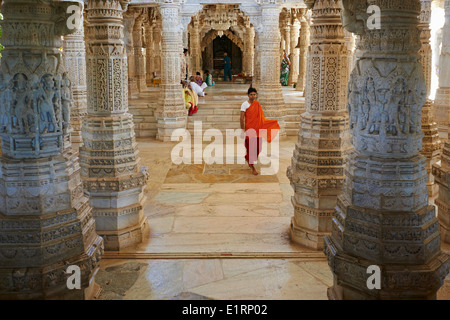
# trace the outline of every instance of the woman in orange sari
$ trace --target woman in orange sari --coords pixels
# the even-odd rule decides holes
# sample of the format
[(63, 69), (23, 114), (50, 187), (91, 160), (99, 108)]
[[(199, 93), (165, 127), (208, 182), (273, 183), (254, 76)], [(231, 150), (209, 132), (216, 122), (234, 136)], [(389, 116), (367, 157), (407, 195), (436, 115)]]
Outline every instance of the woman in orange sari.
[(277, 121), (275, 120), (266, 119), (260, 103), (256, 100), (257, 96), (257, 90), (254, 88), (248, 88), (248, 101), (245, 101), (241, 106), (241, 112), (240, 121), (241, 129), (245, 131), (246, 136), (245, 141), (245, 145), (247, 152), (245, 158), (254, 175), (258, 175), (258, 172), (254, 166), (254, 164), (257, 159), (262, 148), (262, 138), (266, 139), (269, 144), (276, 136), (280, 127)]

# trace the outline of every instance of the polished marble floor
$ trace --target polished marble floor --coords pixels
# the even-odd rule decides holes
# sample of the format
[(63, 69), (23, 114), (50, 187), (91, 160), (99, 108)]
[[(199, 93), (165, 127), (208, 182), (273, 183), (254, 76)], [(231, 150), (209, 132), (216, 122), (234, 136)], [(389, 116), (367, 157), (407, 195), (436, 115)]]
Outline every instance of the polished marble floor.
[[(278, 155), (271, 159), (278, 162), (278, 168), (269, 175), (253, 176), (247, 165), (237, 163), (237, 155), (233, 156), (234, 164), (206, 164), (208, 157), (200, 164), (173, 164), (171, 153), (177, 142), (161, 142), (151, 138), (137, 139), (142, 165), (148, 167), (149, 177), (146, 192), (147, 199), (144, 210), (150, 226), (150, 233), (142, 244), (120, 252), (107, 252), (101, 262), (101, 267), (95, 280), (103, 289), (98, 299), (109, 300), (187, 299), (312, 300), (327, 300), (327, 288), (332, 285), (333, 279), (324, 254), (291, 243), (289, 239), (289, 225), (294, 212), (290, 201), (293, 191), (286, 176), (286, 169), (290, 164), (297, 137), (280, 138)], [(289, 95), (295, 99), (299, 99), (299, 94), (290, 90)], [(439, 297), (449, 299), (450, 295), (447, 288), (446, 294)], [(270, 166), (257, 164), (259, 170)], [(219, 99), (207, 95), (207, 99)], [(202, 150), (209, 144), (205, 143)]]

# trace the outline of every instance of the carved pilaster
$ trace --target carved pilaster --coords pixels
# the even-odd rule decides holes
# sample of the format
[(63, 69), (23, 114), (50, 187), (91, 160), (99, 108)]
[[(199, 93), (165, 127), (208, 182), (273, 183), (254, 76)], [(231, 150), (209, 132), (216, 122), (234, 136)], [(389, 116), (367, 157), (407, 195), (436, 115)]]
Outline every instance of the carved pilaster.
[(152, 58), (153, 52), (153, 29), (151, 25), (146, 23), (145, 27), (146, 47), (146, 83), (147, 87), (152, 85), (153, 79), (153, 62)]
[(88, 2), (86, 10), (88, 23), (87, 54), (88, 113), (83, 122), (83, 137), (84, 145), (80, 150), (80, 160), (82, 171), (83, 183), (90, 200), (97, 226), (97, 232), (104, 237), (106, 250), (119, 250), (141, 242), (148, 226), (147, 219), (143, 214), (144, 192), (146, 181), (145, 172), (141, 172), (139, 153), (135, 140), (134, 127), (132, 115), (128, 113), (127, 70), (127, 60), (124, 44), (121, 37), (123, 33), (123, 13), (126, 9), (126, 1), (113, 0), (106, 3), (101, 0), (93, 0)]
[(447, 138), (447, 130), (450, 125), (449, 119), (450, 93), (450, 0), (445, 0), (444, 4), (445, 14), (445, 23), (443, 29), (441, 50), (439, 60), (439, 86), (436, 92), (433, 108), (435, 111), (435, 118), (438, 125), (441, 136)]
[(304, 10), (302, 17), (300, 20), (301, 27), (300, 28), (300, 36), (299, 65), (299, 71), (297, 83), (296, 88), (297, 91), (301, 91), (305, 93), (306, 72), (307, 60), (308, 49), (310, 41), (310, 27), (308, 22), (305, 16), (306, 12)]
[(132, 33), (133, 41), (134, 67), (134, 74), (136, 81), (137, 88), (139, 92), (143, 91), (147, 88), (146, 81), (146, 69), (145, 58), (146, 60), (145, 50), (143, 47), (143, 23), (148, 20), (148, 15), (147, 8), (142, 8), (138, 10), (139, 16), (135, 20)]
[(160, 17), (157, 18), (159, 19), (154, 20), (153, 35), (153, 40), (152, 44), (153, 46), (152, 55), (152, 59), (153, 71), (155, 72), (157, 76), (161, 76), (162, 75), (161, 66), (161, 51), (162, 27)]
[(199, 30), (199, 21), (198, 17), (194, 17), (192, 20), (192, 25), (190, 33), (190, 59), (191, 65), (190, 67), (192, 71), (192, 75), (193, 75), (197, 72), (204, 73), (202, 72), (201, 57), (200, 37)]
[(81, 128), (82, 120), (87, 113), (87, 100), (86, 77), (86, 67), (83, 14), (81, 17), (80, 25), (76, 32), (64, 36), (63, 47), (63, 55), (65, 68), (70, 81), (72, 85), (72, 90), (73, 104), (70, 113), (70, 124), (73, 129), (71, 136), (72, 147), (76, 152), (82, 144)]
[(247, 19), (245, 26), (244, 44), (243, 61), (243, 65), (242, 69), (246, 74), (254, 76), (254, 62), (255, 48), (254, 50), (255, 44), (255, 31), (248, 20)]
[(123, 32), (124, 36), (123, 39), (125, 46), (127, 58), (128, 71), (128, 91), (130, 98), (137, 98), (139, 93), (136, 75), (135, 59), (133, 39), (133, 31), (136, 18), (138, 15), (138, 11), (131, 9), (126, 11), (124, 15), (123, 24), (124, 25)]
[(163, 3), (160, 7), (160, 11), (162, 19), (162, 41), (161, 60), (162, 64), (161, 68), (162, 72), (161, 99), (156, 114), (158, 131), (157, 134), (157, 139), (164, 141), (170, 141), (173, 130), (186, 127), (186, 112), (180, 84), (181, 78), (180, 72), (182, 48), (182, 27), (179, 12), (180, 8), (178, 3)]
[(290, 68), (288, 84), (291, 85), (297, 81), (299, 73), (299, 48), (296, 48), (298, 42), (300, 23), (297, 19), (295, 14), (293, 15), (291, 23), (290, 36), (290, 54), (289, 58), (291, 63)]
[[(350, 155), (346, 165), (344, 193), (339, 197), (332, 223), (332, 235), (325, 237), (325, 253), (334, 278), (334, 286), (328, 290), (329, 299), (434, 299), (449, 269), (449, 257), (440, 251), (440, 236), (434, 206), (428, 205), (426, 159), (418, 153), (422, 146), (421, 109), (426, 100), (426, 87), (418, 52), (421, 46), (418, 16), (421, 8), (419, 0), (374, 0), (369, 3), (380, 8), (381, 27), (372, 29), (367, 28), (367, 1), (344, 0), (343, 24), (346, 29), (359, 35), (358, 48), (360, 53), (350, 79), (348, 91), (348, 105), (354, 150)], [(380, 289), (368, 288), (368, 267), (372, 265), (379, 266), (381, 273)]]
[[(2, 147), (2, 155), (0, 159), (0, 299), (88, 299), (88, 292), (98, 268), (103, 249), (103, 240), (95, 233), (95, 225), (88, 199), (84, 196), (78, 160), (71, 147), (70, 136), (70, 111), (73, 106), (71, 79), (74, 75), (66, 73), (60, 48), (64, 45), (60, 37), (77, 31), (79, 26), (66, 24), (72, 12), (67, 13), (68, 6), (75, 5), (81, 9), (80, 2), (70, 2), (25, 0), (21, 1), (3, 0), (1, 9), (4, 18), (1, 22), (3, 32), (1, 41), (5, 48), (2, 52), (0, 71), (0, 132)], [(70, 275), (65, 272), (70, 265), (81, 268), (81, 290), (69, 290), (66, 284)]]
[(316, 249), (323, 249), (323, 237), (331, 232), (331, 221), (337, 197), (342, 191), (344, 180), (344, 166), (345, 160), (351, 148), (348, 129), (349, 121), (346, 105), (346, 92), (348, 80), (348, 53), (344, 39), (344, 29), (341, 23), (340, 16), (341, 9), (338, 0), (317, 0), (312, 11), (312, 34), (308, 62), (306, 100), (306, 112), (301, 115), (299, 134), (291, 165), (286, 172), (295, 191), (292, 201), (294, 208), (294, 216), (291, 222), (291, 239), (295, 242)]
[[(422, 129), (424, 134), (423, 141), (423, 146), (420, 153), (427, 158), (427, 166), (428, 180), (427, 185), (430, 199), (437, 197), (438, 187), (434, 182), (434, 177), (432, 174), (432, 166), (439, 160), (441, 152), (441, 142), (439, 136), (437, 123), (434, 121), (434, 117), (431, 107), (432, 103), (428, 98), (422, 109), (421, 121)], [(430, 95), (432, 67), (432, 52), (430, 42), (431, 32), (430, 28), (431, 10), (431, 4), (432, 0), (421, 0), (421, 9), (419, 29), (420, 33), (421, 49), (419, 50), (425, 81), (427, 97)]]
[(275, 4), (269, 4), (263, 3), (261, 7), (261, 30), (258, 34), (258, 45), (259, 47), (258, 56), (260, 67), (260, 82), (258, 90), (259, 96), (259, 101), (263, 108), (266, 117), (278, 120), (280, 127), (280, 136), (286, 135), (284, 117), (286, 113), (285, 103), (283, 97), (280, 81), (280, 68), (281, 62), (279, 52), (280, 35), (279, 26), (279, 19), (280, 7)]

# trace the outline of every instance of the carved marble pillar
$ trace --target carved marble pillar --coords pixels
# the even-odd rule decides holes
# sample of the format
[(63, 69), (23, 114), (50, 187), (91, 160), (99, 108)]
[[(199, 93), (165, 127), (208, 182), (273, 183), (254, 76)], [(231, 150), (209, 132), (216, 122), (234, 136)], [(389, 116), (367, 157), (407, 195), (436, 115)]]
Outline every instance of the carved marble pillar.
[(344, 164), (351, 148), (348, 128), (349, 122), (348, 113), (346, 107), (346, 92), (348, 80), (348, 53), (344, 38), (344, 29), (340, 20), (340, 0), (316, 0), (312, 12), (312, 34), (308, 60), (308, 68), (306, 82), (306, 112), (301, 115), (299, 134), (291, 165), (287, 171), (287, 175), (295, 192), (292, 201), (294, 212), (290, 228), (292, 241), (317, 250), (322, 249), (324, 236), (331, 233), (331, 221), (336, 203), (337, 197), (342, 191), (344, 180)]
[(143, 47), (143, 32), (142, 28), (143, 26), (143, 22), (148, 19), (148, 15), (147, 8), (143, 8), (139, 10), (139, 16), (135, 20), (132, 33), (133, 41), (134, 67), (134, 75), (138, 91), (140, 92), (146, 90), (147, 87), (146, 82), (146, 77), (145, 50)]
[(352, 33), (346, 30), (344, 30), (345, 32), (345, 37), (344, 37), (348, 52), (348, 71), (350, 77), (354, 64), (354, 54), (353, 56), (355, 45), (355, 40)]
[(450, 0), (445, 0), (444, 4), (445, 12), (445, 22), (443, 30), (441, 51), (439, 61), (439, 86), (436, 92), (434, 103), (433, 107), (434, 107), (436, 117), (435, 118), (438, 125), (441, 136), (447, 138), (447, 129), (450, 125), (449, 119), (450, 99)]
[(161, 35), (162, 30), (161, 21), (162, 20), (158, 19), (155, 22), (153, 29), (153, 39), (152, 46), (153, 44), (152, 56), (152, 60), (153, 70), (156, 74), (157, 76), (161, 77), (162, 73), (161, 68), (161, 39), (162, 33)]
[(280, 81), (280, 70), (281, 62), (279, 52), (280, 36), (279, 25), (279, 18), (280, 8), (278, 4), (265, 2), (261, 4), (261, 32), (258, 33), (258, 43), (260, 50), (258, 55), (260, 60), (260, 76), (261, 80), (259, 85), (258, 96), (266, 117), (278, 120), (280, 127), (280, 136), (286, 136), (284, 117), (286, 113), (285, 103), (283, 97)]
[[(435, 178), (435, 183), (439, 185), (439, 189), (438, 198), (434, 201), (438, 208), (438, 216), (442, 241), (447, 244), (448, 248), (450, 245), (450, 140), (446, 140), (443, 149), (441, 157), (441, 162), (433, 165), (432, 172)], [(449, 29), (450, 23), (448, 19), (450, 1), (445, 1), (446, 11), (446, 25), (444, 28), (443, 45), (441, 50), (440, 71), (440, 82), (441, 80), (442, 72), (446, 71), (446, 66), (442, 64), (447, 63), (447, 68), (450, 64), (450, 60), (446, 59), (446, 57), (450, 57), (450, 51), (448, 46), (444, 48), (444, 44), (448, 39), (444, 40), (444, 37), (449, 35)], [(440, 96), (445, 98), (445, 90), (441, 86), (437, 92), (444, 93)], [(448, 127), (448, 132), (450, 137), (450, 127)], [(449, 108), (450, 104), (447, 104), (447, 108)], [(438, 110), (436, 110), (436, 114), (438, 114)]]
[(289, 58), (291, 63), (290, 68), (288, 84), (291, 85), (297, 81), (299, 73), (299, 50), (300, 49), (296, 48), (298, 41), (300, 24), (296, 17), (297, 16), (293, 16), (291, 21), (290, 38), (290, 54)]
[[(434, 116), (431, 108), (432, 104), (431, 100), (427, 98), (426, 102), (422, 109), (421, 122), (422, 126), (422, 130), (424, 133), (422, 149), (420, 153), (427, 158), (427, 163), (426, 167), (428, 175), (428, 180), (427, 185), (430, 199), (437, 197), (438, 185), (434, 183), (434, 177), (432, 173), (432, 166), (439, 160), (441, 152), (441, 142), (439, 136), (437, 123), (434, 120)], [(421, 4), (422, 8), (420, 16), (420, 21), (419, 28), (420, 32), (421, 48), (419, 52), (421, 57), (421, 61), (425, 78), (427, 97), (430, 95), (432, 68), (432, 52), (430, 42), (431, 32), (430, 28), (431, 10), (431, 4), (432, 0), (421, 0)]]
[(147, 176), (141, 171), (139, 153), (135, 139), (133, 117), (128, 111), (127, 72), (127, 59), (123, 41), (121, 37), (123, 26), (123, 13), (127, 7), (128, 1), (113, 0), (106, 3), (101, 0), (90, 0), (86, 8), (88, 21), (87, 56), (88, 113), (83, 122), (83, 137), (84, 145), (80, 150), (80, 160), (84, 187), (89, 196), (97, 226), (97, 232), (105, 239), (105, 250), (119, 250), (141, 242), (148, 228), (147, 218), (143, 215), (144, 191)]
[(307, 59), (308, 49), (310, 41), (310, 27), (308, 22), (305, 17), (306, 11), (303, 11), (302, 17), (300, 21), (301, 25), (300, 30), (300, 39), (299, 62), (299, 71), (297, 83), (296, 87), (296, 91), (300, 91), (305, 92), (306, 73), (307, 65)]
[(254, 69), (254, 73), (252, 82), (252, 86), (258, 90), (259, 90), (260, 85), (261, 81), (261, 58), (260, 53), (261, 51), (259, 31), (258, 33), (256, 28), (255, 30), (255, 40)]
[(158, 130), (157, 135), (157, 139), (164, 141), (170, 141), (172, 133), (176, 128), (186, 128), (186, 111), (182, 94), (182, 90), (180, 85), (181, 77), (180, 73), (182, 46), (182, 29), (179, 12), (180, 8), (179, 4), (175, 3), (162, 3), (160, 6), (160, 11), (162, 18), (162, 44), (161, 57), (162, 67), (161, 100), (156, 111), (157, 126)]
[(243, 58), (243, 62), (242, 66), (243, 72), (249, 75), (254, 75), (254, 58), (255, 52), (254, 48), (255, 44), (255, 31), (248, 19), (245, 22), (244, 46)]
[[(5, 48), (2, 52), (0, 71), (0, 97), (2, 109), (0, 121), (0, 130), (2, 154), (0, 160), (0, 299), (85, 299), (92, 295), (93, 278), (97, 271), (103, 248), (103, 240), (95, 233), (95, 225), (88, 199), (84, 196), (78, 159), (71, 147), (69, 125), (71, 107), (73, 103), (70, 77), (65, 71), (62, 54), (59, 50), (63, 45), (61, 37), (77, 31), (77, 26), (65, 24), (73, 13), (66, 13), (70, 5), (82, 6), (77, 2), (23, 0), (19, 2), (11, 0), (3, 0), (1, 10), (4, 18), (1, 22), (3, 32), (1, 41)], [(81, 290), (68, 290), (67, 283), (72, 272), (65, 274), (71, 264), (81, 272)]]
[(135, 61), (134, 49), (133, 38), (133, 32), (136, 16), (137, 18), (138, 14), (134, 9), (129, 9), (124, 15), (123, 23), (124, 27), (124, 36), (123, 40), (125, 45), (127, 58), (128, 68), (127, 72), (128, 74), (128, 90), (129, 98), (138, 98), (139, 92), (135, 70), (136, 72)]
[(86, 66), (83, 15), (81, 15), (80, 27), (74, 33), (64, 36), (63, 49), (64, 65), (72, 85), (73, 103), (70, 113), (70, 124), (73, 129), (71, 136), (72, 148), (77, 152), (82, 143), (81, 128), (82, 120), (87, 113), (87, 100), (86, 77)]
[(146, 23), (145, 27), (146, 47), (146, 83), (147, 87), (152, 85), (153, 79), (153, 61), (152, 57), (153, 53), (153, 29), (151, 25)]
[(203, 74), (201, 57), (201, 53), (199, 25), (199, 20), (197, 16), (192, 19), (192, 26), (190, 30), (190, 58), (192, 74), (193, 76), (197, 72)]
[[(334, 286), (328, 289), (328, 298), (333, 299), (434, 299), (449, 269), (449, 257), (441, 252), (439, 231), (434, 206), (428, 204), (426, 160), (419, 152), (422, 146), (421, 109), (426, 100), (426, 87), (418, 52), (420, 48), (419, 15), (421, 9), (419, 0), (375, 0), (370, 3), (380, 8), (381, 29), (367, 29), (365, 0), (353, 1), (343, 1), (344, 6), (343, 23), (346, 29), (359, 35), (358, 47), (360, 53), (349, 82), (348, 105), (354, 150), (347, 159), (344, 193), (339, 198), (332, 224), (332, 235), (325, 237), (325, 253), (334, 278)], [(367, 269), (373, 265), (380, 267), (380, 289), (369, 289), (367, 283), (373, 271)]]

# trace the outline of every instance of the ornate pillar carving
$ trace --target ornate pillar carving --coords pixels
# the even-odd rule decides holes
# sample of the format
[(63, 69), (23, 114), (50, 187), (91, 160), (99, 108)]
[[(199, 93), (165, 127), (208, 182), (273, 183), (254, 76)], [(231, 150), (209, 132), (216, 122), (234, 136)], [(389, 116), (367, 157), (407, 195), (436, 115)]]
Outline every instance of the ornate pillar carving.
[(450, 0), (445, 0), (444, 4), (445, 14), (445, 23), (443, 29), (441, 50), (439, 60), (439, 86), (436, 92), (434, 103), (434, 107), (436, 118), (435, 118), (442, 136), (447, 135), (447, 129), (450, 125), (449, 119), (450, 99)]
[(136, 82), (137, 88), (139, 92), (143, 91), (147, 88), (146, 81), (146, 77), (145, 50), (143, 47), (143, 29), (142, 29), (144, 21), (148, 20), (148, 15), (147, 8), (140, 8), (138, 12), (139, 12), (139, 16), (135, 20), (132, 33), (133, 41), (134, 67), (134, 75)]
[[(63, 45), (61, 37), (77, 30), (77, 26), (70, 26), (66, 24), (72, 13), (67, 13), (67, 8), (72, 5), (82, 6), (77, 2), (25, 0), (19, 1), (3, 0), (1, 9), (4, 18), (1, 22), (3, 32), (1, 41), (5, 48), (2, 52), (0, 76), (1, 123), (0, 130), (2, 153), (0, 160), (0, 299), (88, 299), (103, 248), (103, 240), (95, 233), (95, 225), (88, 199), (84, 196), (78, 159), (71, 147), (69, 126), (70, 112), (73, 102), (70, 77), (65, 71), (62, 54), (59, 50)], [(69, 265), (79, 266), (81, 273), (81, 290), (68, 290), (67, 285), (68, 275), (66, 271)]]
[[(434, 299), (449, 269), (449, 257), (440, 251), (440, 238), (434, 206), (428, 204), (426, 160), (420, 153), (423, 135), (420, 121), (421, 109), (426, 100), (426, 87), (419, 55), (420, 43), (419, 20), (420, 0), (374, 0), (369, 3), (380, 8), (381, 29), (367, 29), (367, 2), (363, 0), (356, 1), (344, 0), (343, 24), (346, 29), (359, 35), (358, 48), (360, 53), (349, 82), (348, 105), (354, 150), (347, 159), (344, 193), (339, 198), (332, 224), (332, 235), (325, 237), (325, 253), (334, 278), (334, 286), (328, 290), (329, 299)], [(372, 265), (380, 267), (380, 289), (369, 289), (367, 284), (370, 273), (367, 268)]]
[(245, 22), (244, 47), (243, 58), (243, 66), (242, 68), (244, 73), (254, 76), (254, 58), (255, 52), (254, 48), (255, 44), (255, 29), (251, 25), (248, 16)]
[(266, 117), (278, 120), (280, 127), (280, 136), (286, 136), (284, 117), (286, 113), (285, 103), (283, 97), (280, 81), (280, 70), (281, 62), (279, 52), (280, 37), (279, 22), (280, 6), (271, 2), (265, 1), (261, 4), (261, 30), (258, 34), (258, 45), (261, 50), (257, 53), (260, 60), (260, 82), (258, 90), (259, 101), (263, 108)]
[(159, 18), (154, 20), (153, 35), (153, 39), (152, 46), (153, 44), (152, 56), (152, 60), (153, 70), (156, 74), (156, 75), (160, 77), (162, 76), (161, 63), (162, 58), (161, 57), (161, 51), (162, 27), (162, 23), (160, 19), (160, 17), (157, 17)]
[(203, 74), (201, 57), (200, 34), (199, 25), (199, 21), (198, 17), (192, 18), (190, 36), (190, 57), (192, 76), (197, 72)]
[(146, 83), (147, 87), (152, 85), (154, 69), (152, 55), (153, 57), (153, 29), (152, 24), (151, 26), (150, 23), (145, 25), (146, 50)]
[[(424, 133), (422, 149), (420, 153), (427, 158), (426, 167), (428, 175), (428, 180), (427, 185), (430, 198), (436, 198), (438, 190), (438, 185), (434, 183), (434, 177), (432, 173), (432, 166), (439, 160), (441, 152), (441, 142), (439, 136), (437, 123), (434, 120), (434, 116), (431, 108), (432, 104), (431, 100), (427, 98), (426, 102), (422, 109), (421, 120), (422, 130)], [(432, 69), (432, 52), (430, 42), (431, 32), (430, 28), (431, 10), (431, 4), (432, 0), (421, 0), (421, 9), (419, 29), (420, 31), (421, 49), (419, 50), (425, 81), (427, 96), (428, 97), (430, 93)]]
[(306, 10), (302, 8), (302, 16), (300, 20), (301, 27), (300, 28), (300, 36), (299, 65), (299, 71), (297, 83), (296, 87), (296, 91), (300, 91), (305, 92), (306, 73), (307, 65), (307, 59), (308, 49), (310, 41), (310, 27), (308, 22), (305, 16)]
[(288, 84), (291, 85), (297, 81), (299, 73), (299, 50), (300, 49), (296, 48), (298, 41), (300, 24), (297, 19), (297, 15), (293, 13), (292, 17), (290, 33), (290, 54), (289, 58), (291, 63), (290, 68)]
[(141, 242), (148, 228), (147, 218), (143, 215), (144, 191), (147, 176), (141, 170), (139, 154), (135, 140), (134, 127), (132, 115), (128, 112), (127, 71), (127, 60), (124, 44), (121, 37), (123, 29), (123, 13), (127, 7), (128, 1), (113, 0), (106, 2), (99, 0), (90, 0), (86, 9), (88, 22), (87, 57), (88, 113), (83, 122), (83, 137), (84, 145), (80, 150), (80, 159), (84, 186), (89, 197), (97, 225), (97, 232), (105, 239), (105, 250), (119, 250)]
[(173, 130), (186, 127), (186, 112), (180, 84), (181, 78), (180, 65), (181, 67), (182, 41), (182, 27), (180, 19), (180, 5), (177, 3), (162, 3), (159, 8), (162, 18), (162, 43), (161, 57), (162, 67), (161, 100), (156, 111), (157, 126), (158, 130), (157, 135), (157, 139), (164, 141), (170, 141)]
[(138, 16), (139, 12), (134, 9), (130, 8), (130, 10), (126, 11), (123, 16), (124, 17), (123, 21), (124, 29), (124, 36), (123, 40), (125, 44), (127, 58), (128, 70), (127, 69), (128, 77), (128, 93), (130, 98), (137, 98), (139, 93), (136, 75), (135, 73), (136, 69), (135, 64), (135, 59), (133, 39), (133, 31), (136, 18)]
[(312, 31), (311, 44), (309, 49), (306, 94), (306, 112), (301, 115), (299, 134), (291, 165), (286, 173), (296, 194), (291, 199), (294, 207), (294, 216), (291, 221), (291, 240), (295, 242), (314, 249), (323, 249), (323, 237), (331, 232), (331, 221), (336, 203), (337, 197), (342, 191), (344, 180), (344, 164), (351, 148), (348, 128), (349, 122), (348, 113), (346, 107), (346, 92), (348, 80), (348, 53), (344, 38), (344, 29), (341, 22), (340, 15), (341, 9), (339, 0), (316, 0), (312, 12)]
[(67, 74), (72, 85), (72, 90), (73, 104), (70, 111), (70, 124), (73, 129), (71, 136), (72, 147), (76, 152), (82, 144), (81, 128), (82, 120), (87, 113), (87, 100), (86, 77), (86, 64), (85, 51), (84, 28), (84, 24), (83, 15), (81, 15), (80, 25), (76, 32), (64, 36), (63, 47), (63, 54), (65, 69), (67, 70)]
[[(446, 140), (443, 149), (440, 163), (434, 164), (432, 168), (432, 172), (435, 178), (435, 183), (439, 185), (439, 194), (435, 202), (438, 208), (438, 216), (442, 241), (448, 245), (450, 245), (450, 140)], [(439, 73), (441, 76), (445, 69), (445, 62), (449, 67), (450, 61), (442, 58), (440, 62), (440, 71)], [(449, 31), (450, 21), (446, 19), (446, 27), (444, 27), (443, 43), (445, 42), (444, 37), (449, 35)], [(444, 48), (444, 43), (441, 52), (441, 57), (450, 56), (450, 51), (444, 52), (444, 49), (448, 50), (449, 47)], [(445, 1), (446, 13), (449, 12), (450, 5), (450, 1)], [(440, 86), (441, 93), (444, 92)], [(448, 127), (447, 131), (450, 131), (450, 127)], [(449, 18), (449, 15), (447, 14), (447, 19)], [(437, 109), (435, 113), (439, 113)]]

